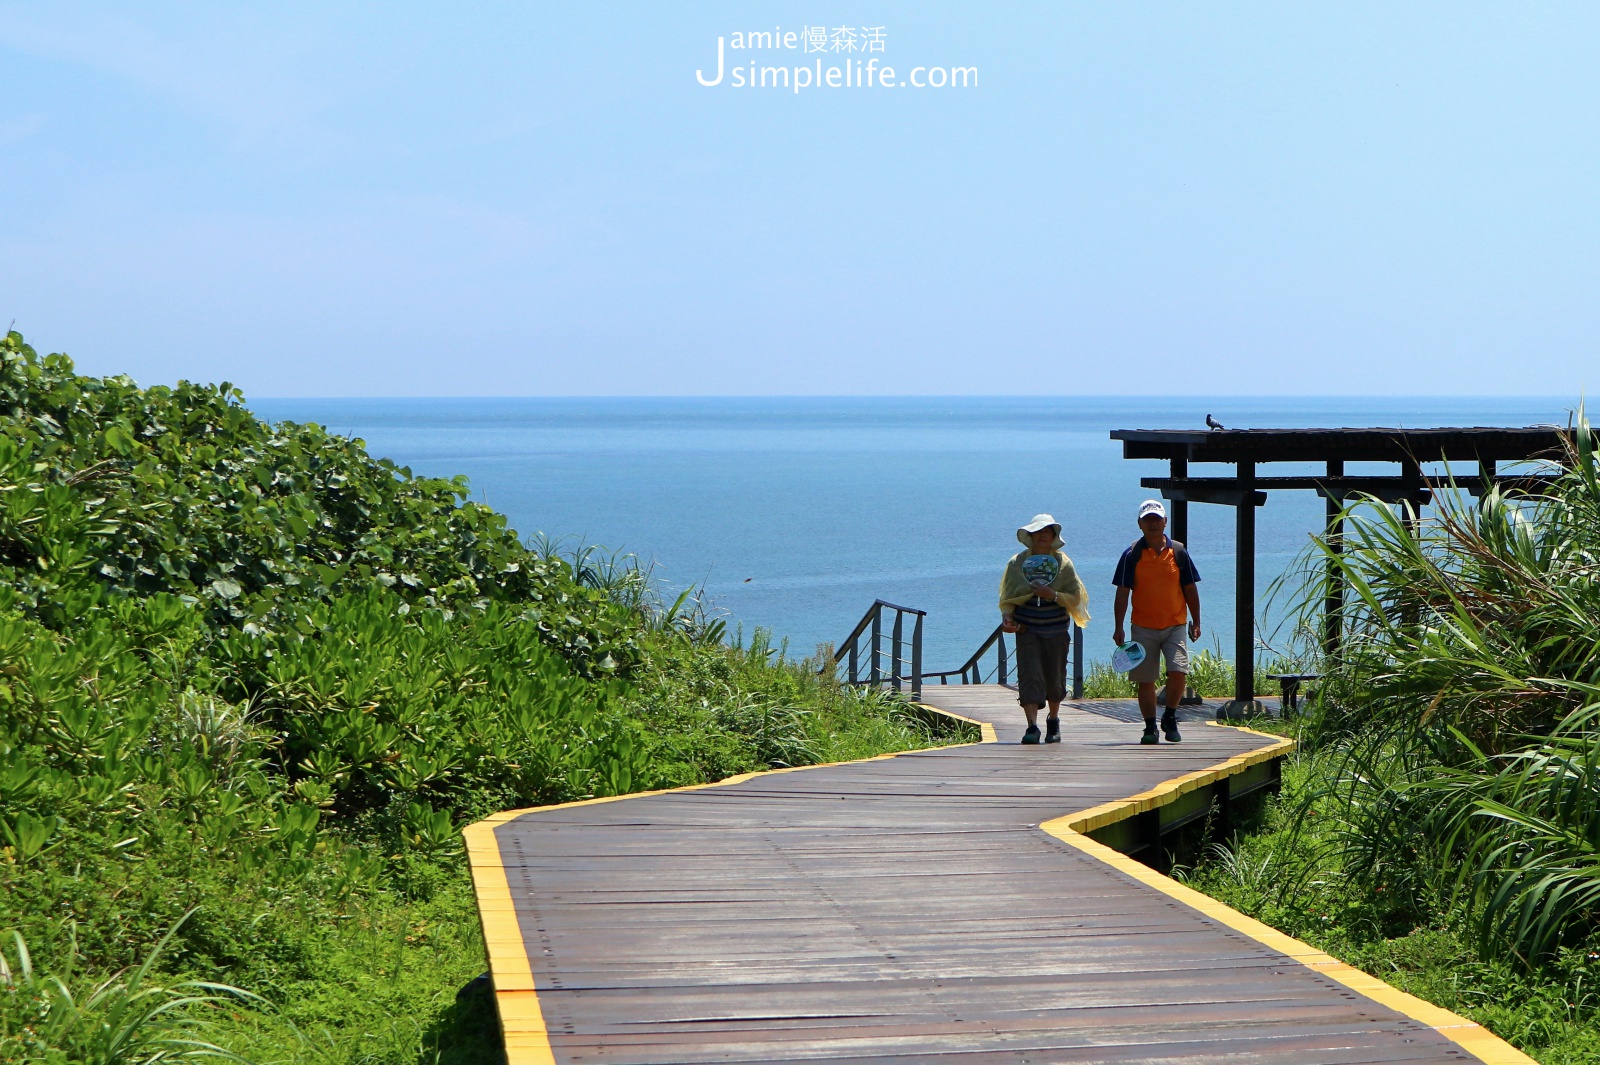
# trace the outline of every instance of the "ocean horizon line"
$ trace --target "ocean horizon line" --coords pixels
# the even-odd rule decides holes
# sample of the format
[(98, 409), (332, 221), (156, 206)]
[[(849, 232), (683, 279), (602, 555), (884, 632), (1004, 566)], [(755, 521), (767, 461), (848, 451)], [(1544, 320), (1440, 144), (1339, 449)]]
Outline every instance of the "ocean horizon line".
[(1415, 400), (1507, 402), (1550, 400), (1570, 401), (1570, 397), (1557, 393), (1513, 393), (1503, 392), (1489, 393), (1159, 393), (1064, 393), (1054, 394), (978, 393), (875, 394), (869, 393), (788, 393), (670, 394), (490, 394), (378, 395), (374, 394), (318, 395), (251, 395), (255, 399), (277, 401), (400, 401), (423, 400), (456, 401), (642, 401), (737, 401), (741, 400), (782, 401), (983, 401), (1110, 400), (1143, 402), (1180, 401), (1191, 404), (1198, 401), (1348, 401), (1365, 403)]

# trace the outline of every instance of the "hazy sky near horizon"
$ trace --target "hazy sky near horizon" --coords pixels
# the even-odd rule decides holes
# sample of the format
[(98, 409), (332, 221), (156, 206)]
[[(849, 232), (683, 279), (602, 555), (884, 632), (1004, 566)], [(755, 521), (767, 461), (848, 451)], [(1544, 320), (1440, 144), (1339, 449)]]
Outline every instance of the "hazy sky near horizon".
[[(736, 4), (0, 4), (0, 313), (42, 350), (67, 350), (86, 373), (129, 373), (142, 383), (227, 379), (260, 396), (662, 394), (1577, 394), (1600, 385), (1600, 13), (1596, 4), (1126, 3), (954, 4), (803, 0)], [(724, 81), (714, 86), (718, 36), (826, 27), (827, 51), (725, 49)], [(874, 86), (793, 85), (834, 67), (871, 60)], [(912, 87), (913, 68), (976, 67), (976, 85)], [(736, 87), (733, 66), (784, 66), (784, 87)]]

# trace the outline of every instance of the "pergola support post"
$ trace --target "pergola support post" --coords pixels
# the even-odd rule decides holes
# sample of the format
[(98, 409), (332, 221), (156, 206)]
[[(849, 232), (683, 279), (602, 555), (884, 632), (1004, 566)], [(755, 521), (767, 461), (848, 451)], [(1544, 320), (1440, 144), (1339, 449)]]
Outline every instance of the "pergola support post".
[[(1402, 523), (1413, 541), (1420, 541), (1422, 533), (1421, 506), (1414, 495), (1399, 502)], [(1420, 466), (1413, 456), (1407, 456), (1402, 463), (1401, 475), (1407, 486), (1420, 492), (1422, 483)], [(1401, 602), (1401, 622), (1407, 629), (1415, 631), (1420, 623), (1421, 614), (1418, 602), (1407, 600)]]
[(1421, 497), (1423, 480), (1419, 463), (1414, 458), (1408, 457), (1402, 464), (1402, 477), (1410, 496), (1402, 502), (1402, 514), (1405, 525), (1413, 538), (1419, 537), (1421, 532)]
[[(1324, 598), (1323, 644), (1325, 656), (1331, 660), (1337, 656), (1342, 638), (1342, 619), (1344, 592), (1341, 570), (1337, 558), (1330, 558), (1328, 562)], [(1330, 493), (1325, 496), (1326, 522), (1325, 541), (1330, 552), (1337, 554), (1342, 552), (1343, 500)], [(1344, 473), (1344, 461), (1331, 460), (1326, 463), (1329, 478), (1342, 477)]]
[[(1188, 541), (1188, 509), (1189, 501), (1186, 497), (1169, 500), (1170, 522), (1170, 538), (1187, 545)], [(1170, 460), (1170, 475), (1174, 481), (1187, 478), (1189, 473), (1187, 456), (1173, 455)], [(1196, 693), (1192, 685), (1187, 685), (1182, 701), (1182, 705), (1200, 705), (1204, 702)]]
[[(1187, 544), (1188, 538), (1187, 528), (1188, 510), (1188, 499), (1169, 500), (1170, 520), (1170, 535), (1172, 539)], [(1188, 457), (1173, 456), (1170, 460), (1170, 476), (1175, 480), (1188, 477)]]
[(1235, 658), (1236, 678), (1234, 698), (1223, 705), (1217, 712), (1218, 719), (1238, 719), (1264, 713), (1264, 707), (1255, 698), (1254, 656), (1255, 608), (1255, 462), (1238, 461), (1237, 475), (1241, 498), (1236, 507), (1236, 609)]

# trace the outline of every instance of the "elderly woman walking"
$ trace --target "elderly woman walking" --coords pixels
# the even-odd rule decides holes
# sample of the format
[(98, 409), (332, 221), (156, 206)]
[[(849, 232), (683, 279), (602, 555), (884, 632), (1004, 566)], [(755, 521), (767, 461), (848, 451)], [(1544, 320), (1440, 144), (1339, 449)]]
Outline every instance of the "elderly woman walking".
[(1060, 742), (1059, 705), (1066, 695), (1065, 670), (1073, 620), (1081, 626), (1088, 624), (1088, 592), (1062, 548), (1061, 527), (1050, 514), (1039, 514), (1015, 533), (1025, 549), (1009, 559), (1000, 583), (999, 602), (1003, 631), (1015, 634), (1019, 699), (1028, 724), (1022, 744), (1040, 743), (1037, 713), (1045, 704), (1049, 706), (1043, 743)]

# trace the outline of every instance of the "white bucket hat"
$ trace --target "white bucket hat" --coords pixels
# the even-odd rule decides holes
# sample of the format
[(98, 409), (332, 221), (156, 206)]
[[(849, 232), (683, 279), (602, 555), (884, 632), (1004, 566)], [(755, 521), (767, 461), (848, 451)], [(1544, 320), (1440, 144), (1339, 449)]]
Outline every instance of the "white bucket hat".
[(1048, 513), (1037, 514), (1029, 523), (1017, 529), (1017, 539), (1025, 545), (1031, 545), (1031, 534), (1049, 527), (1055, 527), (1058, 538), (1061, 531), (1061, 524)]

